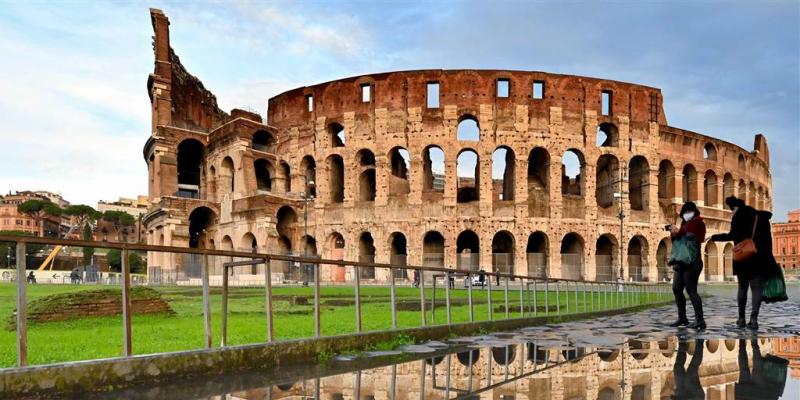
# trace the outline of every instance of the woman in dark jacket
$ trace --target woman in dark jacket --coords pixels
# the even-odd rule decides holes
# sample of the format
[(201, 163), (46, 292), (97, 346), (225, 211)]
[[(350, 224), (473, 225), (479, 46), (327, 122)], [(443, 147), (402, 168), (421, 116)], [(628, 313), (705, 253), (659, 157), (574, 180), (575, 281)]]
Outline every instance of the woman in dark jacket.
[[(700, 254), (700, 244), (705, 241), (706, 227), (698, 209), (693, 202), (686, 202), (680, 210), (681, 222), (680, 227), (671, 226), (671, 237), (673, 241), (683, 237), (687, 238), (696, 242), (697, 246), (694, 263), (687, 265), (680, 263), (673, 265), (674, 275), (672, 288), (678, 310), (678, 320), (670, 325), (674, 327), (687, 325), (691, 328), (702, 330), (707, 327), (704, 319), (701, 299), (697, 291), (699, 277), (703, 267), (702, 258)], [(695, 322), (690, 325), (686, 315), (686, 299), (684, 295), (684, 289), (688, 294), (695, 312)]]
[[(772, 253), (772, 239), (770, 221), (772, 214), (766, 211), (760, 211), (746, 205), (744, 201), (733, 196), (729, 196), (725, 201), (733, 212), (730, 233), (712, 235), (710, 241), (732, 241), (736, 245), (747, 239), (752, 238), (755, 244), (757, 254), (749, 259), (741, 261), (733, 261), (733, 273), (737, 276), (738, 284), (737, 300), (738, 304), (738, 313), (737, 326), (743, 328), (758, 329), (758, 317), (763, 295), (762, 284), (766, 279), (772, 277), (775, 272), (775, 259)], [(752, 306), (750, 318), (750, 322), (745, 325), (745, 317), (748, 287), (752, 293)]]

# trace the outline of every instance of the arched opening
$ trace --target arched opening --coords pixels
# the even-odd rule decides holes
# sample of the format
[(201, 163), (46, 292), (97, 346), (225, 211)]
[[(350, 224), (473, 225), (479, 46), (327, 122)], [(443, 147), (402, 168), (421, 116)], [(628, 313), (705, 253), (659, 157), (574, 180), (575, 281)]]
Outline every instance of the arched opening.
[(343, 203), (344, 199), (344, 163), (342, 157), (338, 155), (332, 155), (328, 157), (329, 183), (329, 191), (330, 195), (329, 200), (332, 203)]
[(609, 208), (615, 204), (615, 198), (614, 194), (619, 192), (620, 178), (619, 160), (614, 155), (604, 154), (598, 160), (596, 170), (596, 198), (597, 206), (601, 208)]
[[(230, 251), (234, 249), (232, 240), (230, 236), (226, 235), (222, 238), (220, 245), (220, 250), (225, 250)], [(214, 271), (213, 275), (220, 275), (223, 273), (222, 260), (218, 260), (217, 264)], [(237, 274), (237, 270), (232, 268), (229, 274), (232, 275)], [(226, 257), (226, 261), (232, 258)]]
[(703, 154), (704, 159), (708, 160), (713, 161), (717, 160), (717, 151), (715, 146), (711, 143), (706, 143), (704, 147)]
[(548, 245), (549, 247), (547, 236), (542, 232), (538, 231), (529, 235), (529, 236), (526, 248), (528, 267), (528, 275), (535, 277), (548, 277)]
[(579, 280), (583, 279), (583, 266), (584, 242), (581, 236), (575, 233), (568, 233), (562, 240), (560, 251), (561, 257), (561, 278)]
[(761, 210), (765, 209), (764, 204), (764, 192), (763, 187), (759, 186), (757, 189), (757, 195), (756, 202), (757, 206), (755, 208), (759, 210)]
[(752, 207), (757, 208), (757, 197), (756, 199), (757, 194), (755, 186), (753, 182), (748, 183), (748, 198), (747, 205), (748, 205)]
[(508, 274), (515, 272), (514, 265), (514, 251), (515, 243), (513, 235), (507, 231), (499, 231), (494, 236), (492, 242), (492, 260), (493, 272), (498, 272)]
[(456, 356), (458, 360), (463, 366), (468, 367), (475, 364), (480, 358), (480, 349), (474, 349), (474, 350), (459, 352)]
[(647, 244), (646, 240), (643, 236), (637, 235), (630, 240), (628, 245), (627, 258), (628, 256), (629, 279), (638, 282), (647, 281), (648, 279), (646, 264), (647, 260)]
[(550, 155), (544, 148), (536, 147), (530, 153), (528, 159), (527, 183), (528, 195), (528, 212), (530, 217), (545, 217), (549, 216), (549, 198), (550, 194), (549, 177)]
[(610, 123), (602, 123), (597, 127), (596, 144), (599, 147), (619, 147), (619, 133), (618, 129), (614, 124)]
[(280, 236), (284, 236), (290, 239), (294, 239), (297, 226), (298, 217), (293, 208), (289, 206), (283, 206), (278, 211), (276, 216), (277, 216), (276, 230)]
[(738, 167), (741, 172), (744, 172), (746, 168), (746, 162), (745, 157), (741, 154), (738, 155), (737, 163)]
[[(359, 262), (366, 263), (374, 263), (375, 259), (376, 249), (374, 245), (374, 240), (370, 232), (364, 232), (360, 235), (358, 248), (359, 254)], [(359, 267), (361, 279), (375, 279), (375, 267)]]
[(479, 256), (480, 254), (479, 239), (478, 235), (474, 232), (470, 230), (462, 231), (457, 238), (456, 248), (457, 256), (457, 269), (471, 271), (476, 271), (480, 269)]
[(189, 216), (189, 248), (206, 248), (207, 241), (206, 230), (210, 228), (215, 222), (216, 215), (212, 210), (206, 207), (198, 207), (191, 212)]
[(409, 177), (410, 163), (410, 157), (409, 153), (405, 148), (399, 147), (395, 147), (390, 151), (389, 156), (391, 171), (390, 180), (388, 190), (389, 195), (407, 195), (410, 191)]
[(698, 178), (696, 169), (692, 164), (688, 164), (684, 166), (683, 171), (682, 185), (683, 193), (683, 203), (690, 201), (695, 202), (698, 200), (697, 185)]
[(284, 161), (280, 162), (281, 173), (284, 179), (283, 185), (283, 189), (284, 193), (291, 193), (291, 170), (289, 164)]
[[(257, 241), (255, 237), (252, 233), (248, 232), (243, 235), (243, 236), (240, 242), (239, 251), (257, 253), (258, 251), (258, 245)], [(250, 273), (254, 275), (259, 273), (259, 265), (253, 265), (249, 267)]]
[(204, 157), (205, 148), (202, 143), (194, 139), (186, 139), (179, 144), (177, 150), (177, 169), (178, 191), (176, 194), (178, 197), (199, 198), (201, 179), (201, 164)]
[(423, 179), (423, 191), (443, 193), (445, 185), (445, 155), (442, 149), (437, 146), (427, 146), (423, 152), (423, 162), (424, 166)]
[(504, 146), (496, 149), (493, 154), (492, 159), (492, 188), (493, 200), (498, 200), (505, 201), (514, 199), (515, 181), (515, 156), (513, 150)]
[(480, 173), (479, 168), (480, 166), (478, 153), (471, 149), (465, 149), (457, 156), (457, 203), (463, 203), (470, 202), (479, 200), (479, 179)]
[(719, 266), (717, 252), (717, 247), (715, 242), (710, 241), (706, 243), (705, 250), (705, 258), (704, 262), (705, 280), (710, 281), (715, 280), (716, 276), (719, 276)]
[(582, 154), (576, 150), (573, 149), (566, 151), (562, 158), (562, 172), (561, 176), (562, 194), (562, 218), (584, 218), (585, 198), (584, 200), (585, 190), (584, 182), (585, 164)]
[(667, 199), (672, 200), (675, 196), (675, 170), (673, 164), (668, 160), (662, 160), (659, 165), (658, 180), (658, 195), (660, 199)]
[(661, 282), (670, 280), (669, 271), (670, 273), (670, 268), (667, 263), (668, 256), (671, 250), (671, 242), (667, 238), (663, 238), (659, 243), (657, 248), (656, 257), (658, 280)]
[(500, 347), (492, 347), (491, 350), (493, 359), (500, 365), (504, 366), (510, 364), (515, 358), (515, 346), (511, 345), (508, 345)]
[(225, 157), (222, 161), (219, 172), (219, 189), (221, 195), (234, 193), (235, 188), (235, 169), (233, 161), (231, 157)]
[[(723, 180), (723, 198), (719, 200), (724, 200), (724, 199), (734, 195), (734, 181), (733, 176), (729, 173), (725, 173)], [(730, 209), (730, 207), (722, 201), (723, 205), (725, 209)]]
[(461, 117), (458, 124), (457, 131), (457, 140), (470, 141), (480, 141), (480, 132), (478, 120), (473, 116), (468, 114)]
[(345, 136), (346, 135), (345, 130), (343, 126), (337, 123), (331, 123), (328, 127), (328, 131), (331, 147), (344, 147), (346, 139)]
[(549, 352), (547, 348), (543, 346), (539, 345), (535, 343), (527, 343), (528, 359), (531, 362), (535, 364), (547, 364), (549, 360)]
[(316, 197), (316, 165), (315, 161), (313, 157), (307, 154), (301, 161), (300, 167), (303, 172), (304, 176), (304, 185), (308, 185), (304, 188), (304, 192), (309, 194), (312, 198)]
[(438, 267), (444, 267), (444, 256), (445, 240), (442, 234), (436, 231), (428, 231), (423, 238), (423, 266)]
[(738, 191), (737, 196), (739, 199), (746, 200), (747, 193), (747, 189), (745, 181), (741, 178), (738, 183)]
[(270, 133), (264, 130), (259, 130), (254, 133), (252, 137), (252, 148), (259, 151), (266, 152), (274, 152), (275, 139)]
[(649, 210), (649, 164), (644, 156), (634, 156), (629, 163), (629, 197), (630, 205), (632, 210)]
[(704, 205), (707, 207), (711, 207), (715, 206), (719, 203), (717, 193), (717, 177), (716, 173), (712, 170), (707, 170), (704, 176)]
[(725, 280), (734, 280), (733, 269), (733, 246), (731, 243), (727, 243), (723, 250), (724, 263), (723, 278)]
[(618, 243), (615, 237), (609, 234), (604, 234), (599, 237), (596, 243), (596, 250), (595, 254), (596, 262), (596, 279), (599, 281), (615, 281), (617, 278), (617, 268), (614, 267), (614, 262), (617, 257), (618, 251)]
[(376, 170), (375, 172), (376, 163), (374, 154), (369, 149), (361, 149), (356, 155), (356, 160), (358, 164), (359, 177), (358, 196), (358, 200), (364, 202), (371, 202), (375, 200), (376, 196)]
[[(395, 232), (390, 235), (390, 263), (393, 265), (398, 265), (403, 266), (407, 265), (407, 244), (406, 237), (401, 232)], [(403, 269), (393, 269), (393, 277), (396, 279), (407, 279), (407, 271)]]
[(317, 243), (316, 239), (312, 236), (308, 235), (304, 235), (302, 238), (303, 248), (303, 256), (310, 256), (314, 257), (318, 255)]
[[(329, 235), (327, 242), (327, 247), (329, 250), (329, 258), (335, 260), (344, 260), (345, 254), (345, 241), (343, 236), (339, 232), (334, 232)], [(343, 266), (331, 266), (331, 280), (335, 282), (345, 282), (346, 278), (346, 268)]]
[(256, 174), (257, 191), (261, 193), (270, 192), (272, 188), (272, 166), (267, 160), (263, 159), (258, 159), (254, 161), (255, 176)]

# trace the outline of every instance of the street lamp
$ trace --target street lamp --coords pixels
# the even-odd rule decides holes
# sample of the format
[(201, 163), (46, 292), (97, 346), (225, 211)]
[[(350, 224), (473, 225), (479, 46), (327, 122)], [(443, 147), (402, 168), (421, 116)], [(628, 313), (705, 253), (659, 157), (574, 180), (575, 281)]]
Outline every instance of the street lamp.
[(621, 184), (624, 182), (628, 182), (628, 177), (623, 168), (620, 168), (620, 179), (612, 184), (620, 184), (619, 192), (615, 192), (613, 196), (618, 199), (618, 217), (620, 221), (619, 255), (619, 280), (624, 281), (623, 257), (624, 227), (624, 220), (626, 216), (624, 212), (624, 195), (630, 192), (623, 192)]
[[(308, 175), (304, 174), (304, 191), (300, 193), (302, 199), (304, 204), (303, 211), (304, 209), (304, 232), (303, 253), (304, 257), (308, 257), (308, 214), (307, 210), (309, 201), (312, 201), (316, 198), (311, 194), (309, 194), (310, 189), (314, 187), (314, 181), (308, 179)], [(303, 269), (304, 271), (303, 277), (304, 276), (303, 286), (308, 286), (308, 263)]]

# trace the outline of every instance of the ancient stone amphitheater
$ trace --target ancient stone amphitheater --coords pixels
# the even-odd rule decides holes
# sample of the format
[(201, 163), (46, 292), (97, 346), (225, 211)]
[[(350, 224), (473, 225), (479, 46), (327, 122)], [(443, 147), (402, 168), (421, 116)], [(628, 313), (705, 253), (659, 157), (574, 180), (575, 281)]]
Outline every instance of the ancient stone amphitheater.
[[(214, 95), (183, 67), (169, 44), (169, 20), (160, 10), (150, 10), (154, 29), (155, 70), (147, 82), (152, 104), (152, 134), (143, 149), (149, 172), (150, 211), (144, 218), (150, 244), (316, 255), (324, 258), (439, 266), (468, 270), (504, 271), (541, 276), (608, 280), (618, 278), (620, 261), (625, 280), (660, 281), (668, 278), (665, 261), (670, 245), (663, 225), (677, 221), (677, 211), (683, 201), (696, 201), (712, 233), (727, 229), (731, 217), (722, 200), (733, 193), (759, 208), (771, 209), (769, 155), (765, 136), (756, 134), (752, 151), (706, 135), (669, 126), (659, 88), (600, 79), (540, 72), (493, 70), (428, 70), (393, 72), (360, 76), (294, 89), (269, 99), (267, 121), (252, 111), (235, 109), (229, 114), (219, 109)], [(196, 260), (189, 257), (149, 254), (149, 273), (184, 280), (199, 276)], [(731, 279), (731, 244), (704, 244), (706, 280)], [(345, 281), (353, 273), (346, 267), (322, 268), (323, 281)], [(300, 280), (301, 268), (290, 263), (276, 267), (277, 279)], [(258, 267), (237, 271), (240, 280), (263, 281)], [(363, 278), (387, 281), (388, 271), (362, 271)], [(221, 274), (217, 260), (211, 275)]]

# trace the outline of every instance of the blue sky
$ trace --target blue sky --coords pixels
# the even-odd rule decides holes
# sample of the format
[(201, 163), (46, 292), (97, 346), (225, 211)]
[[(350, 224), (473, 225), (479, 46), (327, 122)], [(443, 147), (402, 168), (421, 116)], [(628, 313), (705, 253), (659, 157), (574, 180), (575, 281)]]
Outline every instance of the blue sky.
[(171, 20), (172, 44), (186, 67), (217, 95), (221, 108), (248, 107), (265, 115), (267, 99), (283, 90), (358, 74), (420, 68), (480, 68), (535, 70), (600, 77), (660, 87), (664, 93), (666, 114), (671, 125), (711, 135), (752, 150), (754, 133), (766, 133), (771, 150), (776, 220), (784, 219), (787, 209), (800, 208), (800, 7), (796, 1), (756, 2), (517, 2), (507, 1), (381, 2), (116, 2), (0, 2), (0, 94), (0, 137), (4, 150), (0, 162), (0, 190), (45, 189), (60, 191), (69, 201), (87, 203), (146, 193), (146, 167), (140, 151), (149, 133), (149, 104), (145, 84), (153, 65), (148, 7), (162, 8)]

